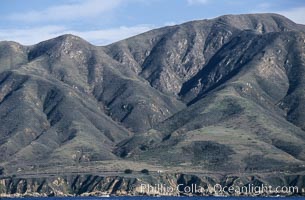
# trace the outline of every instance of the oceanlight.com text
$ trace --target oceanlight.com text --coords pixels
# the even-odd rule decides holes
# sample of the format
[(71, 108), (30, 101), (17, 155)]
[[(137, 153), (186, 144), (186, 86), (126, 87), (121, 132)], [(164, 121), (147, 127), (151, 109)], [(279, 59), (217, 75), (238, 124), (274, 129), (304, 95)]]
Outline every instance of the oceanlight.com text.
[(295, 194), (299, 193), (299, 188), (296, 186), (276, 186), (276, 187), (269, 185), (264, 185), (264, 184), (256, 186), (258, 185), (255, 185), (251, 184), (244, 186), (223, 186), (219, 184), (217, 184), (214, 186), (214, 190), (216, 194), (227, 194), (225, 193), (234, 194), (242, 194), (249, 195), (253, 194), (257, 195), (262, 194)]

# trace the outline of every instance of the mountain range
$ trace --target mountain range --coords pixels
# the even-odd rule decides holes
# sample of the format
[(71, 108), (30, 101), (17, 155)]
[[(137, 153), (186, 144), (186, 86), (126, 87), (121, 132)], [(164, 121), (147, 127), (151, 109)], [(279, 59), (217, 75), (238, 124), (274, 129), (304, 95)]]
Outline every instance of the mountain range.
[[(224, 185), (237, 184), (236, 180), (244, 184), (257, 183), (296, 185), (302, 187), (305, 183), (305, 27), (277, 14), (247, 14), (243, 15), (227, 15), (208, 20), (200, 20), (157, 29), (105, 46), (95, 46), (74, 35), (65, 35), (30, 46), (24, 46), (15, 42), (5, 41), (0, 42), (0, 171), (1, 177), (0, 190), (2, 194), (27, 194), (31, 192), (50, 194), (82, 194), (103, 189), (118, 194), (135, 190), (125, 184), (135, 185), (144, 181), (151, 183), (159, 183), (160, 171), (163, 182), (169, 176), (168, 184), (205, 182), (207, 186), (221, 180)], [(65, 186), (59, 189), (54, 186), (54, 180), (61, 177)], [(151, 173), (140, 173), (145, 169)], [(126, 173), (127, 168), (133, 173)]]

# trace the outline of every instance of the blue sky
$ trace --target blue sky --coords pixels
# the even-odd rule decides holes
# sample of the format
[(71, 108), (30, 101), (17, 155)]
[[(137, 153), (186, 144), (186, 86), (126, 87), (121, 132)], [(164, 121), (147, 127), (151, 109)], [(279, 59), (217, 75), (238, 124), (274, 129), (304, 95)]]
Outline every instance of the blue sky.
[(67, 33), (71, 33), (81, 37), (96, 45), (105, 45), (152, 29), (168, 25), (179, 24), (191, 20), (212, 18), (226, 14), (257, 13), (261, 13), (270, 12), (282, 14), (296, 22), (305, 24), (305, 0), (29, 0), (25, 1), (17, 0), (0, 0), (0, 41), (5, 40), (9, 40), (16, 41), (22, 44), (29, 45)]

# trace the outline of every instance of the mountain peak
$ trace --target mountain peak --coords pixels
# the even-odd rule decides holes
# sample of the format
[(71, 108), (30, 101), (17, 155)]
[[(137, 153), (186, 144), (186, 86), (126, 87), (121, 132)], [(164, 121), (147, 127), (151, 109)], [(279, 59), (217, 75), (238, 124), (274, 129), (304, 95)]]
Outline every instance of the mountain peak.
[(80, 37), (72, 34), (63, 34), (65, 35), (58, 36), (57, 39), (64, 41), (74, 41), (72, 42), (78, 41), (87, 42), (87, 41)]
[(261, 13), (259, 14), (251, 14), (229, 15), (225, 15), (212, 19), (215, 21), (219, 23), (224, 23), (226, 24), (243, 30), (248, 29), (253, 30), (257, 30), (262, 33), (267, 32), (289, 31), (290, 31), (298, 29), (298, 28), (294, 22), (287, 18), (281, 15), (273, 13)]
[(45, 54), (51, 55), (55, 55), (55, 57), (58, 57), (61, 53), (66, 54), (72, 51), (75, 51), (88, 49), (92, 46), (90, 43), (83, 39), (77, 36), (70, 34), (65, 34), (49, 40), (41, 42), (37, 44), (32, 46), (30, 51), (29, 58), (32, 59)]

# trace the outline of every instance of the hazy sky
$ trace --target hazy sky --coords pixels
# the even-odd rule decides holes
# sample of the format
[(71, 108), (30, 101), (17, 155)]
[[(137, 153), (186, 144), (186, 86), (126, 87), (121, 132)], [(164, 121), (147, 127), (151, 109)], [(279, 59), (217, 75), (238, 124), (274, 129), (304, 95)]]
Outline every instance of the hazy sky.
[(226, 14), (253, 13), (259, 13), (270, 12), (282, 14), (296, 22), (305, 24), (305, 0), (28, 0), (24, 1), (18, 0), (0, 0), (0, 41), (5, 40), (13, 40), (27, 45), (32, 44), (67, 33), (71, 33), (80, 36), (96, 45), (105, 45), (146, 31), (158, 27), (177, 24), (196, 19), (201, 19), (212, 18)]

